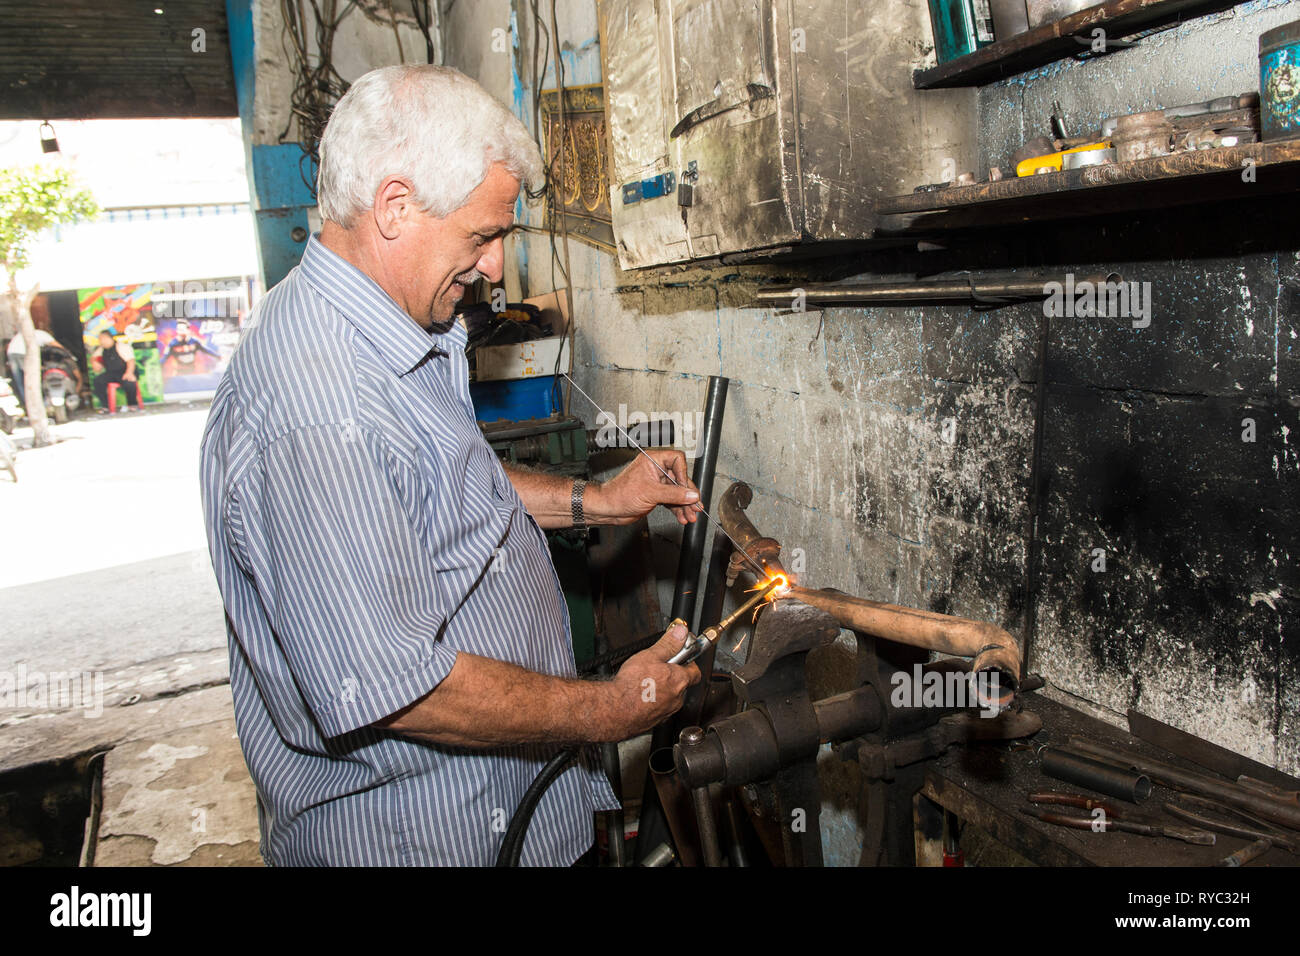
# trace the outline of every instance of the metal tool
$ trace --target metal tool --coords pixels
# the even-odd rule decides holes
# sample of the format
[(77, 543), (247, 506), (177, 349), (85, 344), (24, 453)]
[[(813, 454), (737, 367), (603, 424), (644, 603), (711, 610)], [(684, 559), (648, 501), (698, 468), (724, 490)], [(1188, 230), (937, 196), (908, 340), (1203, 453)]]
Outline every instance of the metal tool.
[(1134, 803), (1140, 803), (1151, 795), (1152, 789), (1151, 781), (1146, 775), (1120, 769), (1074, 752), (1057, 748), (1046, 748), (1040, 753), (1042, 773), (1053, 778), (1089, 788), (1098, 792)]
[(1248, 814), (1206, 799), (1187, 794), (1180, 794), (1176, 802), (1166, 803), (1163, 808), (1173, 816), (1188, 823), (1223, 834), (1251, 840), (1267, 839), (1271, 844), (1294, 854), (1300, 854), (1300, 840), (1293, 835), (1284, 833)]
[(1025, 177), (1032, 176), (1044, 171), (1053, 172), (1058, 172), (1062, 170), (1066, 156), (1073, 153), (1088, 152), (1099, 152), (1113, 148), (1113, 143), (1109, 140), (1099, 140), (1075, 147), (1028, 158), (1017, 164), (1016, 171), (1018, 177)]
[[(566, 373), (561, 370), (560, 375), (587, 400), (590, 405), (605, 416), (614, 425), (631, 447), (648, 460), (671, 484), (682, 487), (680, 483), (637, 443), (631, 437), (628, 432)], [(724, 535), (757, 573), (760, 581), (767, 580), (768, 576), (766, 572), (732, 537), (721, 524), (714, 519), (701, 502), (698, 506), (698, 511), (715, 524), (716, 529)]]
[(1294, 795), (1300, 783), (1297, 779), (1273, 768), (1133, 710), (1129, 709), (1126, 714), (1131, 735), (1228, 778), (1236, 778), (1239, 785), (1251, 789), (1261, 789), (1258, 784), (1271, 785), (1273, 790), (1291, 794), (1292, 802), (1300, 803)]
[[(682, 649), (667, 662), (673, 664), (684, 664), (694, 660), (712, 643), (716, 641), (725, 631), (743, 616), (763, 602), (773, 590), (785, 586), (778, 580), (770, 582), (756, 594), (721, 621), (704, 629), (699, 636), (688, 633), (687, 639)], [(686, 624), (679, 619), (672, 624)]]
[(1102, 816), (1084, 815), (1058, 813), (1032, 806), (1021, 808), (1024, 813), (1051, 824), (1070, 828), (1100, 832), (1117, 831), (1152, 837), (1166, 837), (1198, 845), (1215, 845), (1216, 836), (1209, 831), (1144, 823), (1118, 818), (1100, 808)]
[(1082, 737), (1071, 736), (1068, 741), (1069, 746), (1096, 759), (1135, 770), (1146, 775), (1157, 783), (1211, 797), (1236, 809), (1244, 810), (1269, 822), (1293, 829), (1300, 829), (1300, 808), (1280, 798), (1274, 798), (1264, 793), (1242, 787), (1235, 783), (1215, 779), (1206, 774), (1185, 770), (1176, 766), (1120, 748), (1107, 746)]
[(1261, 838), (1231, 854), (1219, 862), (1217, 866), (1230, 868), (1241, 867), (1267, 853), (1273, 845), (1269, 839)]

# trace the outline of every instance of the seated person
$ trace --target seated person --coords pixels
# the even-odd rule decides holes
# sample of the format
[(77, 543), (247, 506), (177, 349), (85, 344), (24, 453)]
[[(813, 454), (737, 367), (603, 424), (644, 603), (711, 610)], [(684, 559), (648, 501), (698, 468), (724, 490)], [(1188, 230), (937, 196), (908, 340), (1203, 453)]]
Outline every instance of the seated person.
[(135, 370), (135, 357), (132, 347), (124, 342), (118, 342), (111, 331), (104, 329), (99, 332), (99, 344), (94, 350), (91, 357), (93, 367), (103, 370), (94, 376), (94, 390), (102, 412), (108, 405), (108, 385), (114, 383), (121, 384), (126, 394), (126, 408), (131, 410), (138, 402), (138, 388)]

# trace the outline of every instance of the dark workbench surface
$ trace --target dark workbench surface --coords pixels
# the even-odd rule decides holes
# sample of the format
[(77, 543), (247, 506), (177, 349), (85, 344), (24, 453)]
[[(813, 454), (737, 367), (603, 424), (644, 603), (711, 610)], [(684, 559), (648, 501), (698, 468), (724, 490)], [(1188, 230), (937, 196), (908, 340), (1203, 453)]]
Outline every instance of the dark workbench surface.
[[(1042, 717), (1044, 727), (1023, 749), (1009, 749), (1027, 742), (978, 745), (949, 751), (928, 770), (922, 793), (961, 818), (972, 823), (1035, 863), (1056, 866), (1155, 866), (1162, 867), (1211, 866), (1251, 841), (1217, 833), (1215, 846), (1198, 846), (1168, 838), (1155, 838), (1120, 832), (1093, 833), (1045, 823), (1021, 812), (1031, 791), (1052, 790), (1083, 793), (1108, 799), (1129, 819), (1149, 819), (1166, 825), (1191, 826), (1162, 810), (1176, 792), (1155, 783), (1152, 796), (1137, 806), (1042, 774), (1036, 752), (1041, 745), (1064, 745), (1070, 735), (1080, 735), (1112, 745), (1129, 747), (1144, 755), (1204, 773), (1210, 772), (1136, 738), (1119, 729), (1036, 694), (1027, 694), (1024, 707)], [(1252, 867), (1300, 865), (1300, 857), (1275, 848), (1247, 865)], [(1058, 808), (1069, 814), (1084, 811)]]

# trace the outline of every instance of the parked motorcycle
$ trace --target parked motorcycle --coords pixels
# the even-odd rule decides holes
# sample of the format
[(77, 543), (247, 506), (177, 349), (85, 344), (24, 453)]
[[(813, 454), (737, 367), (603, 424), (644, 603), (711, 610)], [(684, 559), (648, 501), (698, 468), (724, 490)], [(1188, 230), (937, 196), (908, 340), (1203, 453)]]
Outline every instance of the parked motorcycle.
[(48, 414), (58, 423), (66, 423), (70, 414), (76, 412), (81, 406), (79, 387), (80, 377), (75, 359), (70, 353), (58, 347), (47, 346), (42, 348), (42, 387)]

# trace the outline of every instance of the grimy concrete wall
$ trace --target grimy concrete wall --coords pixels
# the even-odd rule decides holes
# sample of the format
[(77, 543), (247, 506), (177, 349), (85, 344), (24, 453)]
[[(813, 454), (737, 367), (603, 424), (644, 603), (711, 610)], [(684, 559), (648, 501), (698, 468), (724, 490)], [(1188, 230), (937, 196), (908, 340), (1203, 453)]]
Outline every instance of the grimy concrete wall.
[[(1036, 266), (1081, 274), (1114, 269), (1151, 285), (1152, 325), (1135, 330), (1128, 321), (1060, 320), (1052, 328), (1045, 416), (1043, 561), (1033, 665), (1058, 689), (1118, 721), (1131, 706), (1283, 769), (1299, 770), (1297, 656), (1284, 639), (1295, 635), (1296, 411), (1295, 240), (1253, 246), (1232, 234), (1232, 223), (1203, 220), (1192, 212), (1118, 216), (1093, 229), (1047, 229), (1030, 240), (1003, 236), (944, 257), (943, 265)], [(573, 242), (578, 380), (605, 408), (688, 413), (701, 408), (708, 374), (732, 378), (718, 486), (743, 478), (757, 491), (752, 511), (759, 528), (806, 553), (806, 581), (867, 596), (1023, 626), (1023, 582), (1039, 308), (939, 308), (839, 309), (792, 315), (748, 306), (771, 271), (670, 269), (624, 274), (606, 254)], [(1080, 130), (1109, 115), (1257, 89), (1257, 35), (1300, 14), (1300, 3), (1271, 0), (1184, 24), (1101, 60), (1061, 63), (982, 89), (979, 99), (983, 162), (1004, 165), (1011, 150), (1044, 129), (1054, 99)], [(568, 83), (599, 79), (593, 0), (559, 0)], [(449, 62), (462, 41), (479, 49), (492, 26), (512, 21), (511, 4), (491, 0), (464, 34), (449, 30)], [(510, 99), (527, 99), (528, 4), (519, 4)], [(528, 292), (550, 291), (549, 251), (543, 237), (524, 242)], [(662, 523), (666, 600), (677, 532)], [(1256, 442), (1242, 442), (1242, 418), (1256, 418)], [(501, 75), (505, 58), (476, 60)], [(1107, 553), (1106, 571), (1093, 571), (1098, 547)], [(1256, 219), (1251, 235), (1268, 234), (1267, 222)], [(787, 278), (816, 276), (786, 267)]]
[[(1300, 279), (1296, 237), (1265, 198), (1238, 208), (1105, 215), (1089, 226), (1045, 227), (976, 238), (943, 254), (862, 258), (862, 276), (984, 267), (1086, 273), (1115, 271), (1150, 286), (1151, 324), (1134, 329), (1129, 319), (1055, 321), (1046, 360), (1040, 577), (1032, 669), (1043, 674), (1053, 693), (1120, 725), (1130, 707), (1289, 772), (1300, 771), (1300, 669), (1297, 576)], [(610, 256), (576, 242), (571, 245), (579, 383), (605, 408), (686, 414), (702, 408), (709, 374), (732, 379), (716, 491), (741, 478), (756, 490), (750, 513), (761, 530), (804, 552), (806, 584), (993, 621), (1019, 633), (1024, 627), (1025, 528), (1030, 487), (1040, 307), (837, 309), (794, 315), (749, 306), (757, 287), (780, 276), (791, 284), (819, 279), (816, 266), (622, 272)], [(984, 163), (1004, 165), (1011, 150), (1045, 128), (1051, 102), (1058, 99), (1079, 130), (1109, 115), (1257, 89), (1257, 35), (1300, 14), (1300, 3), (1272, 0), (1185, 24), (1094, 63), (1062, 63), (985, 88), (978, 98)], [(524, 116), (530, 101), (528, 3), (487, 0), (448, 29), (448, 62), (478, 71)], [(599, 80), (593, 0), (559, 0), (568, 83)], [(822, 819), (830, 862), (855, 862), (853, 803), (831, 787)], [(517, 251), (527, 294), (553, 288), (547, 239), (525, 234)], [(661, 518), (653, 524), (666, 609), (676, 560), (677, 527)], [(845, 688), (848, 642), (816, 662), (821, 693)], [(495, 58), (481, 52), (493, 27), (514, 22), (515, 45)], [(575, 395), (573, 409), (594, 424), (596, 413)], [(540, 224), (540, 209), (525, 204), (524, 221)]]

